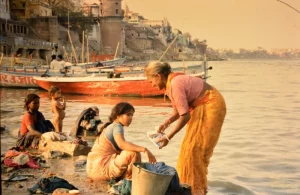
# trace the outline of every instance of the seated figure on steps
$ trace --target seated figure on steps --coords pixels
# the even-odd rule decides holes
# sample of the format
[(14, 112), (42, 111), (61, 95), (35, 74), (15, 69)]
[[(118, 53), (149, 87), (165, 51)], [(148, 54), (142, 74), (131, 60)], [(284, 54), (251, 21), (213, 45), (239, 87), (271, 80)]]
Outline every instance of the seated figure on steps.
[(102, 122), (99, 117), (99, 109), (95, 106), (91, 107), (88, 107), (90, 108), (83, 110), (81, 114), (78, 117), (69, 135), (73, 137), (81, 137), (91, 135), (96, 135), (98, 132), (102, 123)]

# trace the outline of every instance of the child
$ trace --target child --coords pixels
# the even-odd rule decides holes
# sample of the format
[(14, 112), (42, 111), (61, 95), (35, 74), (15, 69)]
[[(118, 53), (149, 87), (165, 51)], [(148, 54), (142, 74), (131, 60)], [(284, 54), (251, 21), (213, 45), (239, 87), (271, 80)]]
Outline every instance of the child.
[(64, 111), (66, 108), (66, 102), (64, 98), (61, 93), (61, 91), (58, 87), (54, 86), (51, 86), (49, 90), (49, 94), (51, 99), (51, 109), (54, 114), (53, 119), (53, 124), (55, 128), (55, 132), (60, 133), (62, 132), (63, 120), (65, 117), (65, 111)]
[(125, 140), (123, 127), (130, 125), (132, 121), (133, 115), (135, 111), (134, 107), (130, 104), (125, 102), (121, 102), (116, 105), (112, 110), (111, 114), (109, 118), (109, 122), (105, 123), (98, 134), (98, 136), (91, 151), (88, 155), (86, 168), (88, 177), (94, 180), (109, 180), (112, 178), (124, 178), (131, 179), (132, 173), (132, 169), (133, 163), (137, 162), (141, 162), (141, 156), (140, 152), (144, 152), (150, 163), (155, 163), (156, 159), (154, 155), (146, 148), (132, 143)]

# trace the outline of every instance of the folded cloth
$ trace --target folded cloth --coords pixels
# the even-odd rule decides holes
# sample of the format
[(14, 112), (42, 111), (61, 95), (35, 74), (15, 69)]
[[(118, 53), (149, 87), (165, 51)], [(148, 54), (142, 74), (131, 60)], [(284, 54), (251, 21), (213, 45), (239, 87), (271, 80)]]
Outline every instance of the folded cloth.
[(13, 161), (11, 162), (18, 164), (19, 165), (23, 165), (27, 163), (28, 161), (29, 163), (29, 158), (28, 154), (23, 153), (21, 154), (17, 155), (19, 156), (14, 157)]
[(42, 140), (49, 141), (63, 141), (67, 140), (67, 137), (65, 135), (57, 133), (58, 132), (45, 132), (47, 133), (43, 133), (41, 137)]

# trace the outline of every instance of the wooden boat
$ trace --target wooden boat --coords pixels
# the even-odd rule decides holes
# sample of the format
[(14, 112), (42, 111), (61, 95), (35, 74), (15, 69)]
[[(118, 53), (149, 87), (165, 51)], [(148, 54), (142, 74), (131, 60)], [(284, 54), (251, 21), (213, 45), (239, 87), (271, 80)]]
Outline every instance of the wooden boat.
[[(137, 96), (148, 97), (159, 96), (164, 94), (164, 90), (159, 90), (151, 85), (144, 76), (130, 76), (132, 77), (116, 78), (94, 77), (62, 77), (58, 78), (52, 77), (34, 77), (40, 87), (48, 91), (51, 86), (58, 86), (62, 91), (62, 93), (78, 94), (95, 95), (121, 96)], [(197, 74), (192, 74), (192, 76), (200, 77), (204, 76), (204, 72)]]
[(33, 77), (43, 75), (48, 69), (49, 68), (42, 67), (38, 68), (34, 67), (25, 67), (27, 68), (19, 67), (4, 67), (1, 69), (0, 76), (0, 86), (3, 87), (22, 87), (27, 88), (38, 87), (37, 83)]
[[(38, 77), (46, 73), (48, 76), (58, 78), (65, 76), (70, 77), (75, 77), (76, 79), (79, 77), (88, 77), (92, 76), (101, 77), (106, 77), (108, 73), (120, 73), (126, 77), (133, 77), (142, 76), (144, 73), (142, 66), (138, 65), (139, 66), (130, 66), (124, 67), (120, 66), (113, 68), (102, 69), (94, 68), (86, 68), (86, 66), (70, 66), (66, 74), (63, 73), (59, 70), (49, 70), (48, 66), (35, 67), (35, 66), (24, 67), (22, 66), (6, 67), (2, 67), (0, 74), (0, 81), (1, 79), (0, 87), (16, 87), (33, 88), (37, 88), (39, 87), (34, 77)], [(202, 69), (202, 65), (197, 64), (187, 67), (187, 73), (193, 73), (198, 72)], [(183, 69), (180, 67), (171, 69), (174, 71), (180, 71)]]
[(94, 67), (97, 66), (98, 63), (100, 63), (104, 66), (101, 67), (107, 67), (122, 66), (124, 63), (126, 59), (127, 58), (116, 58), (116, 59), (101, 61), (99, 62), (95, 61), (97, 62), (93, 62), (79, 63), (75, 65), (78, 66), (90, 66)]

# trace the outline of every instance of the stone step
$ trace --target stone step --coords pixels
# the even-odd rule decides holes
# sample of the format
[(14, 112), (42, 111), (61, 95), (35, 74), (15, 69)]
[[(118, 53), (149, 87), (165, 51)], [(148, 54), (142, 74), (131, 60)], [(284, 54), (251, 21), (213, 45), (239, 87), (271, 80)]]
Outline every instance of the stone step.
[(70, 141), (49, 141), (45, 142), (41, 140), (39, 144), (39, 150), (40, 152), (51, 151), (60, 151), (65, 153), (71, 156), (87, 155), (91, 150), (91, 147), (89, 146), (82, 145), (78, 144), (75, 144)]

